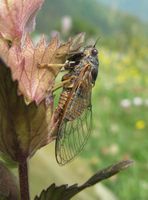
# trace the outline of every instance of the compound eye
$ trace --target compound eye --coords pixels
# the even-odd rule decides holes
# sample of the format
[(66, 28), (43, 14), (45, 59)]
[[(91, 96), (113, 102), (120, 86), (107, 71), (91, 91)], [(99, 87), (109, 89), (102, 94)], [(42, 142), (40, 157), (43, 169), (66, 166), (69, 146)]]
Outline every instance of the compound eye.
[(93, 56), (96, 56), (98, 54), (98, 50), (94, 48), (94, 50), (93, 48), (91, 52)]

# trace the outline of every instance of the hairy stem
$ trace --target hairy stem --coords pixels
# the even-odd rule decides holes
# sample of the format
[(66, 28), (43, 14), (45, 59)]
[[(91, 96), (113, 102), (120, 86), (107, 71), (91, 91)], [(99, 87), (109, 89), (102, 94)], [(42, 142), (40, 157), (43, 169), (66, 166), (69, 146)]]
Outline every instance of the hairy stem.
[(20, 159), (19, 166), (19, 176), (20, 192), (21, 200), (30, 200), (29, 190), (28, 175), (28, 170), (27, 159), (28, 158), (24, 157)]

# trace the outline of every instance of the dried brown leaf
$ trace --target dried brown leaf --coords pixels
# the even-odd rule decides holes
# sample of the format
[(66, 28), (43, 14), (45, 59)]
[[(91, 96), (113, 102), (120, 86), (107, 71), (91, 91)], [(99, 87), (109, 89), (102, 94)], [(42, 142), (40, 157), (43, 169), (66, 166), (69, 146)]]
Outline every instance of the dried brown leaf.
[(83, 184), (79, 186), (80, 185), (76, 184), (69, 186), (67, 185), (57, 186), (54, 184), (51, 185), (47, 190), (43, 190), (40, 195), (41, 196), (36, 196), (34, 200), (60, 200), (69, 200), (73, 197), (78, 193), (87, 188), (92, 186), (101, 181), (106, 179), (112, 176), (129, 167), (134, 162), (130, 160), (125, 160), (118, 163), (108, 167), (104, 169), (99, 171), (95, 174), (87, 181)]
[(75, 52), (79, 50), (82, 46), (84, 42), (85, 36), (85, 32), (84, 34), (83, 32), (78, 34), (73, 38), (72, 39), (72, 43), (70, 48), (70, 52)]

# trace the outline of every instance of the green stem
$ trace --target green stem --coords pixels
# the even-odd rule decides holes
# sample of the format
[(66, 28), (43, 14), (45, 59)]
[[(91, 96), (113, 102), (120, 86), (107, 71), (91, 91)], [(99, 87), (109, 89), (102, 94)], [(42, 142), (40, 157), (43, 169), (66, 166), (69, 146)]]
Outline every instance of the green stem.
[(21, 200), (30, 200), (29, 190), (28, 175), (28, 170), (27, 159), (26, 157), (22, 157), (20, 160), (19, 165), (19, 176), (20, 192)]

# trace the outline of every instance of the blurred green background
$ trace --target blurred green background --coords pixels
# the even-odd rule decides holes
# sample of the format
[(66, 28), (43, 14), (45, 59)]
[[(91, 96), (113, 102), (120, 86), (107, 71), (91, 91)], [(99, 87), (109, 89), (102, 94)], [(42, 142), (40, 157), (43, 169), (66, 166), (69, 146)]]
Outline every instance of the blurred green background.
[(92, 104), (93, 102), (93, 133), (88, 142), (84, 151), (71, 163), (63, 167), (59, 167), (54, 158), (54, 143), (40, 150), (37, 153), (32, 159), (30, 168), (32, 196), (48, 186), (53, 182), (60, 184), (66, 183), (70, 184), (77, 183), (81, 183), (98, 170), (123, 159), (131, 159), (135, 161), (134, 165), (126, 171), (113, 177), (94, 187), (83, 192), (74, 199), (81, 200), (137, 200), (148, 200), (148, 132), (148, 71), (147, 67), (148, 59), (148, 1), (144, 0), (139, 1), (129, 0), (61, 0), (46, 0), (38, 15), (36, 29), (34, 36), (36, 40), (40, 34), (44, 33), (49, 36), (51, 36), (59, 32), (62, 39), (67, 39), (68, 37), (80, 32), (86, 32), (86, 42), (93, 44), (97, 37), (101, 37), (98, 43), (100, 66), (99, 76), (93, 91)]

